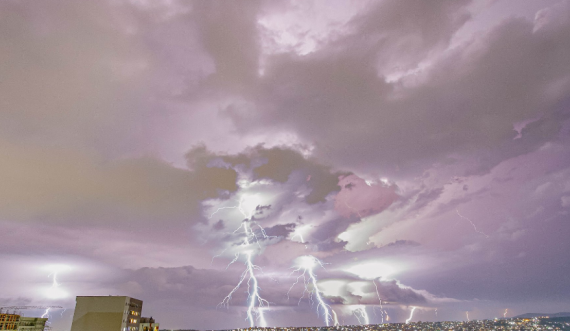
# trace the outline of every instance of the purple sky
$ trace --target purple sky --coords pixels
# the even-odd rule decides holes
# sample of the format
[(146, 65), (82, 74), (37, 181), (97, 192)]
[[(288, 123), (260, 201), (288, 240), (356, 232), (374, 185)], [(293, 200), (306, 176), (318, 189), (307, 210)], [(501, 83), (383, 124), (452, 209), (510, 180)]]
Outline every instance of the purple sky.
[[(0, 2), (0, 260), (0, 305), (60, 305), (69, 309), (50, 311), (53, 331), (69, 331), (76, 295), (127, 295), (144, 300), (143, 315), (152, 315), (166, 328), (220, 329), (250, 326), (326, 325), (327, 312), (342, 324), (372, 323), (405, 321), (414, 307), (413, 321), (464, 320), (570, 310), (570, 2), (545, 0), (417, 1), (226, 1), (138, 0), (4, 0)], [(258, 267), (252, 269), (264, 306), (248, 300), (248, 259)], [(316, 288), (306, 271), (308, 293), (304, 291), (302, 273), (310, 255), (323, 262), (315, 266)], [(226, 305), (218, 306), (239, 282), (243, 272), (245, 279)]]

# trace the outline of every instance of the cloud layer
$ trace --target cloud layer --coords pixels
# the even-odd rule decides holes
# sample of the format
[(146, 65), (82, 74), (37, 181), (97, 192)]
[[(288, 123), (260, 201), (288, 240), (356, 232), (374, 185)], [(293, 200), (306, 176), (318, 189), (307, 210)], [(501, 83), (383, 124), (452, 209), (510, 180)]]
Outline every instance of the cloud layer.
[[(472, 318), (494, 318), (508, 308), (512, 314), (570, 309), (567, 253), (569, 248), (570, 165), (570, 3), (566, 1), (519, 1), (515, 9), (509, 0), (487, 1), (301, 1), (229, 3), (222, 1), (162, 1), (120, 0), (80, 3), (65, 0), (29, 1), (6, 0), (0, 4), (0, 260), (13, 273), (1, 275), (0, 305), (59, 304), (72, 309), (75, 295), (130, 295), (144, 300), (144, 315), (152, 315), (167, 328), (225, 329), (249, 325), (247, 283), (236, 290), (226, 308), (219, 305), (245, 274), (250, 256), (266, 307), (254, 307), (269, 325), (324, 325), (322, 310), (314, 302), (317, 291), (342, 324), (357, 324), (365, 311), (372, 322), (404, 322), (413, 306), (420, 320), (463, 319), (467, 310)], [(304, 285), (299, 259), (311, 255), (323, 263), (314, 267), (315, 284)], [(53, 330), (68, 330), (72, 315), (68, 312), (51, 312)]]

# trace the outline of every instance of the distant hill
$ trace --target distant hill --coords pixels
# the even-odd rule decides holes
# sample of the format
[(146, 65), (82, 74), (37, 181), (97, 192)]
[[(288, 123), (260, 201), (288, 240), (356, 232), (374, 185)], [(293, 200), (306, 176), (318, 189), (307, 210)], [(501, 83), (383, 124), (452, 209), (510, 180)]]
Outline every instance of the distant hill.
[(528, 313), (516, 316), (513, 318), (532, 318), (536, 317), (547, 316), (551, 318), (562, 317), (570, 317), (570, 312), (560, 312), (558, 313)]

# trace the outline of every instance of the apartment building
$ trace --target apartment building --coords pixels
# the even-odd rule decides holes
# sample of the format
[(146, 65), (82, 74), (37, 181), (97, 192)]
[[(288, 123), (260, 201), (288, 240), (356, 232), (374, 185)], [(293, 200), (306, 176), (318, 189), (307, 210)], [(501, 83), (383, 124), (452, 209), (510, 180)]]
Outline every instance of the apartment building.
[(98, 331), (102, 330), (109, 331), (139, 331), (142, 307), (143, 301), (125, 296), (78, 296), (76, 299), (76, 304), (71, 331)]

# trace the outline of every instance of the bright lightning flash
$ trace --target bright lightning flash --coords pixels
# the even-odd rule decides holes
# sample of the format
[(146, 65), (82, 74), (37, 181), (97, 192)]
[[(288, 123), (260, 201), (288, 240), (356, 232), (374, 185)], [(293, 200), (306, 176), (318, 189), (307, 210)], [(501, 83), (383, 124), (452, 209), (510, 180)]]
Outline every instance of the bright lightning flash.
[(291, 240), (295, 239), (297, 236), (300, 240), (300, 243), (305, 244), (305, 248), (308, 248), (306, 244), (306, 242), (304, 238), (304, 233), (305, 233), (314, 225), (304, 225), (302, 226), (296, 227), (290, 238), (291, 238)]
[(338, 319), (338, 317), (335, 311), (331, 308), (331, 311), (333, 315), (334, 322), (334, 326), (338, 326), (340, 325)]
[[(254, 271), (262, 269), (253, 263), (253, 250), (248, 250), (244, 252), (246, 268), (242, 274), (238, 283), (219, 305), (228, 306), (233, 294), (237, 291), (247, 277), (248, 295), (248, 303), (247, 316), (246, 320), (249, 320), (251, 328), (255, 326), (254, 313), (262, 327), (266, 327), (266, 322), (264, 316), (264, 307), (268, 306), (268, 301), (262, 298), (259, 293), (260, 291), (258, 281)], [(238, 209), (245, 219), (241, 224), (234, 232), (234, 233), (243, 228), (245, 236), (243, 247), (249, 247), (254, 242), (259, 245), (258, 239), (251, 227), (249, 223), (253, 222), (259, 227), (264, 238), (268, 238), (263, 228), (253, 221), (253, 215), (258, 205), (258, 199), (247, 200), (244, 195), (240, 200), (239, 205), (232, 207), (225, 207), (219, 208), (209, 217), (211, 218), (218, 212), (223, 209)], [(240, 253), (238, 252), (228, 266), (232, 264), (238, 260)]]
[(51, 287), (46, 290), (45, 295), (51, 299), (60, 299), (68, 296), (68, 294), (65, 290), (61, 289), (57, 279), (58, 273), (66, 271), (72, 268), (66, 265), (51, 265), (46, 268), (52, 272), (47, 276), (52, 278), (52, 283)]
[[(325, 303), (318, 289), (316, 276), (314, 272), (314, 268), (318, 265), (323, 267), (322, 262), (313, 256), (302, 256), (296, 259), (298, 267), (292, 273), (303, 271), (297, 278), (294, 284), (292, 285), (287, 294), (288, 295), (292, 288), (298, 283), (302, 277), (305, 288), (303, 294), (300, 299), (301, 300), (306, 292), (310, 293), (314, 293), (318, 303), (317, 310), (317, 314), (320, 308), (323, 312), (324, 321), (328, 327), (329, 323), (333, 318), (329, 310), (332, 310), (329, 305)], [(313, 291), (309, 290), (309, 284), (312, 285)], [(339, 323), (337, 319), (335, 319), (335, 323)], [(334, 312), (334, 310), (332, 314), (336, 315)]]
[(503, 315), (505, 319), (508, 313), (508, 308), (506, 309), (505, 310), (504, 314)]
[(47, 318), (45, 317), (49, 318), (49, 312), (50, 308), (46, 308), (45, 312), (44, 313), (41, 317), (42, 318)]
[(360, 324), (368, 325), (370, 324), (369, 317), (366, 311), (366, 306), (363, 305), (359, 305), (352, 311), (354, 315), (357, 319)]
[(376, 284), (376, 283), (374, 279), (372, 281), (375, 287), (377, 296), (380, 304), (381, 317), (382, 321), (381, 320), (382, 325), (384, 322), (384, 318), (385, 314), (387, 317), (387, 312), (383, 309), (383, 305), (382, 300), (379, 293), (378, 287)]
[(469, 317), (469, 313), (470, 312), (466, 311), (466, 318), (468, 322), (470, 321)]
[(412, 320), (414, 312), (416, 308), (417, 307), (412, 307), (409, 318), (404, 322), (407, 324)]

